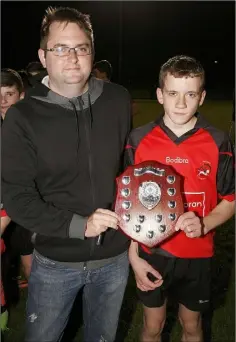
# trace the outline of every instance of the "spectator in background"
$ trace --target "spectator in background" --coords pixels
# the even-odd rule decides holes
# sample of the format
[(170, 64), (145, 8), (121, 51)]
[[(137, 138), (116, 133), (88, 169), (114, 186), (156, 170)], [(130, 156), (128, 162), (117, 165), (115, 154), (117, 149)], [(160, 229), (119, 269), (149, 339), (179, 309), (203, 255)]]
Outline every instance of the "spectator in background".
[(26, 70), (27, 74), (33, 76), (34, 76), (42, 72), (43, 71), (45, 71), (45, 69), (42, 65), (41, 62), (37, 61), (32, 61), (34, 62), (31, 62), (27, 65)]
[[(21, 226), (17, 225), (13, 222), (11, 222), (4, 236), (5, 241), (7, 249), (11, 250), (11, 257), (14, 261), (20, 254), (21, 258), (21, 261), (25, 275), (28, 279), (30, 273), (32, 258), (33, 246), (31, 242), (31, 234)], [(23, 83), (19, 73), (12, 69), (1, 69), (1, 117), (4, 121), (8, 109), (14, 104), (20, 100), (24, 98), (25, 93)], [(10, 220), (8, 216), (4, 218), (4, 220), (8, 219)]]
[(15, 70), (9, 69), (2, 69), (1, 72), (1, 115), (2, 119), (4, 119), (7, 111), (10, 106), (20, 100), (24, 98), (24, 89), (22, 80), (20, 76)]
[[(8, 309), (6, 301), (5, 296), (3, 281), (2, 282), (3, 277), (2, 266), (1, 268), (1, 288), (0, 292), (1, 298), (1, 315), (0, 319), (1, 335), (1, 341), (3, 341), (4, 337), (3, 333), (4, 335), (5, 330), (7, 330), (8, 315)], [(1, 211), (1, 236), (10, 222), (10, 218), (6, 215), (6, 213), (2, 208)], [(5, 246), (4, 241), (1, 237), (0, 244), (0, 248), (1, 256), (5, 251)], [(2, 255), (1, 257), (1, 262), (2, 260)]]
[(27, 70), (22, 69), (17, 71), (21, 78), (23, 83), (24, 91), (26, 94), (27, 90), (29, 90), (31, 87), (31, 85), (29, 81), (29, 76), (27, 72), (25, 71)]
[(47, 75), (47, 71), (39, 61), (34, 61), (32, 62), (31, 62), (27, 65), (26, 70), (28, 77), (28, 81), (31, 87), (39, 83), (41, 83), (42, 79)]
[(101, 79), (105, 81), (110, 81), (112, 76), (112, 67), (110, 63), (106, 60), (103, 60), (96, 62), (93, 67), (93, 74), (96, 78)]
[[(112, 67), (110, 63), (106, 60), (103, 60), (99, 61), (94, 64), (92, 72), (95, 77), (103, 80), (109, 82), (111, 81), (112, 73)], [(133, 101), (132, 99), (131, 107), (132, 105), (132, 116), (134, 116), (138, 113), (138, 109), (137, 104), (134, 99)]]

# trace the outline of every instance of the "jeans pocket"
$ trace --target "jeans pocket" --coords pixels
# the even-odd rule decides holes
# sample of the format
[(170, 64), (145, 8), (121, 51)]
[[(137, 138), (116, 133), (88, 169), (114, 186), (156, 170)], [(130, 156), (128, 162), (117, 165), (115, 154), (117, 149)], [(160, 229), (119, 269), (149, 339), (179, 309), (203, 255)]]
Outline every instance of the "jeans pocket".
[(43, 266), (49, 268), (58, 268), (57, 265), (58, 264), (54, 261), (45, 257), (39, 253), (35, 250), (34, 249), (33, 256), (36, 259), (37, 263), (38, 263)]

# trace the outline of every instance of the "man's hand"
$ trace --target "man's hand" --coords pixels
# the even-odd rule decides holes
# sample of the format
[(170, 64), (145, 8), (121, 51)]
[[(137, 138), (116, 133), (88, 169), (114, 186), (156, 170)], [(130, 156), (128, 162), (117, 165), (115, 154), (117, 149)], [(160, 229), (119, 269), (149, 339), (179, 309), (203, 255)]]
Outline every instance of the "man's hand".
[(118, 229), (119, 219), (120, 221), (119, 216), (115, 213), (109, 210), (105, 209), (97, 209), (88, 219), (87, 223), (87, 227), (85, 233), (85, 237), (95, 237), (105, 231), (109, 228)]
[(186, 236), (190, 238), (194, 238), (199, 237), (203, 235), (203, 228), (204, 228), (200, 218), (193, 212), (191, 211), (187, 212), (186, 212), (180, 216), (176, 224), (175, 229), (176, 231), (181, 230), (185, 232)]
[[(141, 291), (148, 291), (153, 290), (158, 287), (162, 285), (163, 282), (162, 277), (159, 272), (154, 269), (148, 262), (141, 258), (137, 256), (136, 258), (131, 261), (130, 259), (130, 262), (132, 267), (135, 275), (137, 286)], [(154, 281), (149, 280), (148, 275), (148, 273), (150, 273), (157, 279)]]

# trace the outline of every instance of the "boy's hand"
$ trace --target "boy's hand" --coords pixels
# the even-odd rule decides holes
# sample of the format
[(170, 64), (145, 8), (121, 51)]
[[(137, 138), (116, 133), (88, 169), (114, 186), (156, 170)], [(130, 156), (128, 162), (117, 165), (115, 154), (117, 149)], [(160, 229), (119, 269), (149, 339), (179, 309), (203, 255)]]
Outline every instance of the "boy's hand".
[(204, 228), (200, 218), (194, 213), (195, 212), (190, 211), (181, 215), (178, 220), (176, 224), (175, 229), (176, 231), (181, 230), (185, 232), (186, 236), (190, 238), (194, 238), (202, 236), (204, 232), (203, 229)]
[[(158, 287), (162, 285), (163, 281), (162, 277), (159, 272), (152, 267), (148, 262), (143, 259), (139, 257), (136, 257), (135, 260), (130, 261), (132, 267), (135, 275), (137, 287), (142, 291), (148, 291), (153, 290)], [(150, 275), (152, 275), (156, 280), (152, 281), (149, 279)]]

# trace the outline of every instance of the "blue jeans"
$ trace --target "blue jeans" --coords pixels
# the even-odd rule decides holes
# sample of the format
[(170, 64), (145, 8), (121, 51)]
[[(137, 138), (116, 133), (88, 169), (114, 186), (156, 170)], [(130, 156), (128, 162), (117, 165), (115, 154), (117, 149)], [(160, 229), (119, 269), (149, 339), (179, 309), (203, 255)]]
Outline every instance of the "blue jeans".
[(29, 279), (27, 307), (26, 332), (25, 342), (57, 342), (61, 340), (65, 328), (75, 299), (80, 289), (84, 286), (83, 293), (84, 342), (112, 342), (115, 338), (121, 306), (128, 277), (129, 267), (127, 252), (120, 255), (115, 259), (116, 261), (94, 270), (81, 270), (69, 268), (53, 260), (48, 259), (36, 252), (34, 252), (31, 274)]

